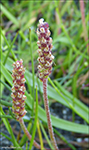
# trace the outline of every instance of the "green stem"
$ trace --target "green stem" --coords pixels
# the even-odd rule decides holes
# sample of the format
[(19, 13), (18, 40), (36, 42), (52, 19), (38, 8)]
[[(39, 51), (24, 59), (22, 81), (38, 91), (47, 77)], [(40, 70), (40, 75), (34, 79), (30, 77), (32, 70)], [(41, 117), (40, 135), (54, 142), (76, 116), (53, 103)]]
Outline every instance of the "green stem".
[[(24, 132), (28, 138), (30, 141), (32, 137), (28, 131), (26, 127), (22, 118), (21, 119), (20, 117), (19, 122)], [(41, 149), (41, 146), (34, 140), (33, 144), (36, 148)]]
[(46, 78), (44, 79), (43, 80), (43, 91), (44, 103), (47, 117), (48, 127), (50, 138), (55, 150), (59, 150), (58, 149), (54, 135), (51, 121), (49, 108), (47, 94), (47, 78)]
[(30, 49), (31, 59), (32, 67), (32, 71), (33, 77), (32, 75), (33, 85), (33, 89), (32, 93), (33, 97), (32, 106), (32, 115), (33, 117), (34, 109), (34, 88), (35, 84), (34, 75), (34, 64), (33, 55), (31, 43), (32, 43), (31, 40), (31, 29), (29, 27), (29, 32), (30, 36), (29, 34), (30, 38)]

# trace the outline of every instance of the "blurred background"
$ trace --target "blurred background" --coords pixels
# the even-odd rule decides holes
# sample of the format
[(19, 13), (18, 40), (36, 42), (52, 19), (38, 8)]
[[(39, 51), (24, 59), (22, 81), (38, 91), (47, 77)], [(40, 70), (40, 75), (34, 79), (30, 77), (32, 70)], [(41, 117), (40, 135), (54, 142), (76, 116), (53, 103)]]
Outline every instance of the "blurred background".
[[(40, 18), (44, 18), (44, 21), (48, 22), (50, 31), (51, 31), (51, 36), (53, 40), (53, 46), (52, 53), (55, 57), (54, 60), (52, 73), (50, 76), (51, 80), (55, 83), (58, 88), (61, 88), (57, 85), (59, 85), (63, 88), (61, 92), (63, 92), (63, 89), (67, 90), (62, 94), (67, 95), (66, 91), (70, 93), (74, 99), (72, 99), (74, 106), (75, 104), (75, 98), (82, 102), (85, 106), (89, 107), (89, 50), (88, 46), (89, 20), (89, 2), (86, 0), (44, 0), (2, 0), (0, 5), (1, 9), (0, 15), (1, 14), (0, 24), (1, 36), (1, 44), (0, 48), (4, 56), (6, 56), (14, 60), (13, 52), (18, 60), (19, 59), (22, 58), (24, 63), (25, 68), (31, 73), (33, 74), (32, 67), (32, 58), (34, 63), (34, 72), (37, 78), (38, 76), (38, 72), (37, 68), (38, 64), (37, 60), (38, 56), (37, 51), (38, 47), (37, 46), (37, 41), (38, 39), (36, 33), (38, 23)], [(80, 133), (76, 133), (61, 129), (56, 130), (61, 134), (58, 138), (59, 147), (63, 148), (63, 150), (70, 150), (76, 148), (76, 150), (84, 150), (89, 149), (89, 142), (88, 144), (89, 137), (86, 133), (82, 135), (82, 129)], [(49, 102), (51, 114), (59, 118), (80, 124), (87, 125), (87, 124), (84, 118), (77, 114), (72, 110), (67, 107), (61, 102), (57, 102), (53, 99), (50, 98), (50, 102)], [(10, 91), (1, 83), (1, 92), (0, 90), (1, 99), (11, 102)], [(18, 139), (19, 124), (14, 121), (14, 122), (10, 120), (11, 124), (13, 126), (13, 132)], [(39, 105), (44, 108), (43, 103), (42, 93), (38, 95), (39, 101)], [(7, 146), (12, 144), (3, 136), (1, 137), (2, 145), (7, 142)], [(6, 134), (6, 130), (3, 123), (1, 122), (3, 133)], [(1, 79), (4, 83), (8, 83), (7, 82), (2, 75)], [(8, 112), (7, 107), (3, 107), (4, 111)], [(6, 65), (6, 60), (2, 60), (2, 57), (1, 59)], [(45, 145), (47, 145), (45, 138), (44, 140)], [(27, 91), (29, 90), (26, 83)], [(48, 81), (49, 86), (51, 81)], [(71, 147), (70, 145), (71, 144), (75, 147)], [(17, 130), (16, 128), (17, 124), (18, 124)], [(32, 54), (31, 52), (32, 49)], [(63, 138), (62, 137), (63, 134)]]

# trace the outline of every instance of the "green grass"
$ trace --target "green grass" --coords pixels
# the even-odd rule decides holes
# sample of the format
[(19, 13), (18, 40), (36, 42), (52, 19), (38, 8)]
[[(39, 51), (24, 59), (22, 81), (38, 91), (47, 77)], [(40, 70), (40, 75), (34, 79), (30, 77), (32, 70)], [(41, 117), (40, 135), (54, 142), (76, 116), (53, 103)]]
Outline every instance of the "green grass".
[[(84, 32), (81, 17), (81, 13), (74, 1), (68, 1), (64, 3), (61, 1), (35, 1), (21, 1), (19, 2), (14, 0), (13, 3), (7, 0), (4, 4), (4, 0), (2, 0), (2, 4), (0, 4), (1, 10), (1, 24), (0, 31), (1, 35), (0, 58), (0, 63), (1, 67), (0, 74), (1, 78), (0, 79), (1, 88), (0, 95), (0, 105), (1, 109), (0, 113), (2, 120), (8, 132), (10, 136), (1, 133), (7, 140), (11, 141), (14, 147), (21, 147), (26, 144), (26, 149), (32, 149), (33, 143), (34, 138), (35, 140), (35, 134), (38, 133), (40, 139), (41, 147), (45, 147), (44, 142), (42, 135), (43, 134), (50, 148), (53, 149), (53, 148), (46, 132), (48, 127), (44, 125), (47, 124), (46, 114), (43, 107), (43, 97), (42, 82), (38, 79), (37, 66), (38, 65), (37, 58), (38, 57), (37, 50), (37, 38), (36, 31), (39, 18), (44, 18), (46, 22), (48, 22), (51, 31), (51, 35), (53, 39), (53, 48), (52, 52), (55, 57), (53, 65), (53, 70), (51, 75), (48, 81), (48, 95), (50, 106), (55, 102), (60, 103), (72, 111), (72, 121), (62, 119), (51, 115), (52, 123), (56, 135), (62, 139), (70, 148), (74, 150), (76, 149), (72, 144), (67, 141), (65, 137), (58, 132), (55, 128), (71, 132), (84, 134), (88, 134), (89, 126), (88, 128), (89, 121), (88, 114), (89, 116), (89, 111), (88, 107), (86, 103), (82, 102), (83, 98), (81, 100), (80, 97), (79, 92), (83, 91), (82, 94), (86, 100), (88, 93), (88, 88), (85, 87), (82, 91), (82, 86), (89, 84), (89, 79), (87, 75), (89, 68), (89, 59), (86, 45), (89, 42), (84, 40)], [(10, 125), (9, 120), (15, 119), (11, 111), (12, 101), (10, 94), (8, 96), (2, 93), (5, 87), (11, 94), (12, 80), (11, 76), (13, 67), (12, 66), (13, 62), (21, 58), (22, 58), (24, 65), (26, 69), (25, 76), (27, 88), (25, 95), (27, 96), (26, 103), (26, 111), (31, 113), (27, 120), (28, 126), (28, 130), (32, 135), (32, 139), (29, 148), (29, 144), (25, 135), (17, 142), (13, 133)], [(88, 14), (87, 10), (89, 2), (85, 2), (85, 17), (87, 34), (89, 32), (88, 21)], [(80, 124), (76, 123), (76, 114), (83, 120), (84, 124)], [(3, 107), (9, 107), (7, 113), (3, 111)], [(40, 123), (37, 125), (38, 121)], [(59, 30), (61, 31), (59, 34)]]

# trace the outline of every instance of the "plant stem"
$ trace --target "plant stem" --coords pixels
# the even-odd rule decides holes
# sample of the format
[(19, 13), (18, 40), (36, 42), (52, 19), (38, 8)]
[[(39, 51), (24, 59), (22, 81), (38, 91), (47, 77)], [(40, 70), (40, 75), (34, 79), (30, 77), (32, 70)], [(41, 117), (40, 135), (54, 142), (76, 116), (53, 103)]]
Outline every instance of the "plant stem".
[(47, 117), (48, 126), (50, 138), (53, 145), (55, 149), (55, 150), (59, 150), (58, 149), (54, 135), (52, 126), (51, 121), (49, 108), (47, 94), (47, 78), (43, 79), (43, 91), (44, 103)]
[[(28, 138), (30, 141), (32, 137), (28, 131), (26, 127), (22, 118), (21, 119), (20, 117), (19, 122), (24, 132)], [(34, 140), (33, 144), (36, 148), (41, 149), (41, 146)]]

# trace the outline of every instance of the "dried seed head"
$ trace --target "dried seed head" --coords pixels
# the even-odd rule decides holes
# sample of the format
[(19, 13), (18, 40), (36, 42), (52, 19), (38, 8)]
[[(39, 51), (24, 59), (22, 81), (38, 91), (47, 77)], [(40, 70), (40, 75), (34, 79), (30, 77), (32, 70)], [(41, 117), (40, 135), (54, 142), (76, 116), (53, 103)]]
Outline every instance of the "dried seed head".
[(25, 88), (25, 84), (24, 86), (25, 80), (24, 76), (25, 68), (23, 66), (23, 62), (21, 58), (20, 61), (17, 61), (13, 63), (13, 66), (14, 68), (12, 72), (13, 72), (12, 76), (13, 80), (13, 84), (11, 96), (13, 100), (12, 110), (15, 115), (16, 119), (18, 120), (26, 114), (25, 107), (25, 102), (26, 96), (24, 94)]
[(39, 55), (38, 59), (37, 59), (39, 63), (38, 67), (39, 73), (39, 77), (43, 82), (43, 79), (48, 77), (51, 73), (52, 67), (52, 61), (54, 58), (54, 57), (51, 53), (51, 51), (53, 47), (52, 42), (52, 38), (50, 36), (51, 32), (50, 32), (48, 23), (43, 21), (45, 20), (43, 18), (39, 20), (39, 22), (37, 30), (38, 39), (39, 39), (37, 42), (37, 44), (39, 48), (37, 51)]

